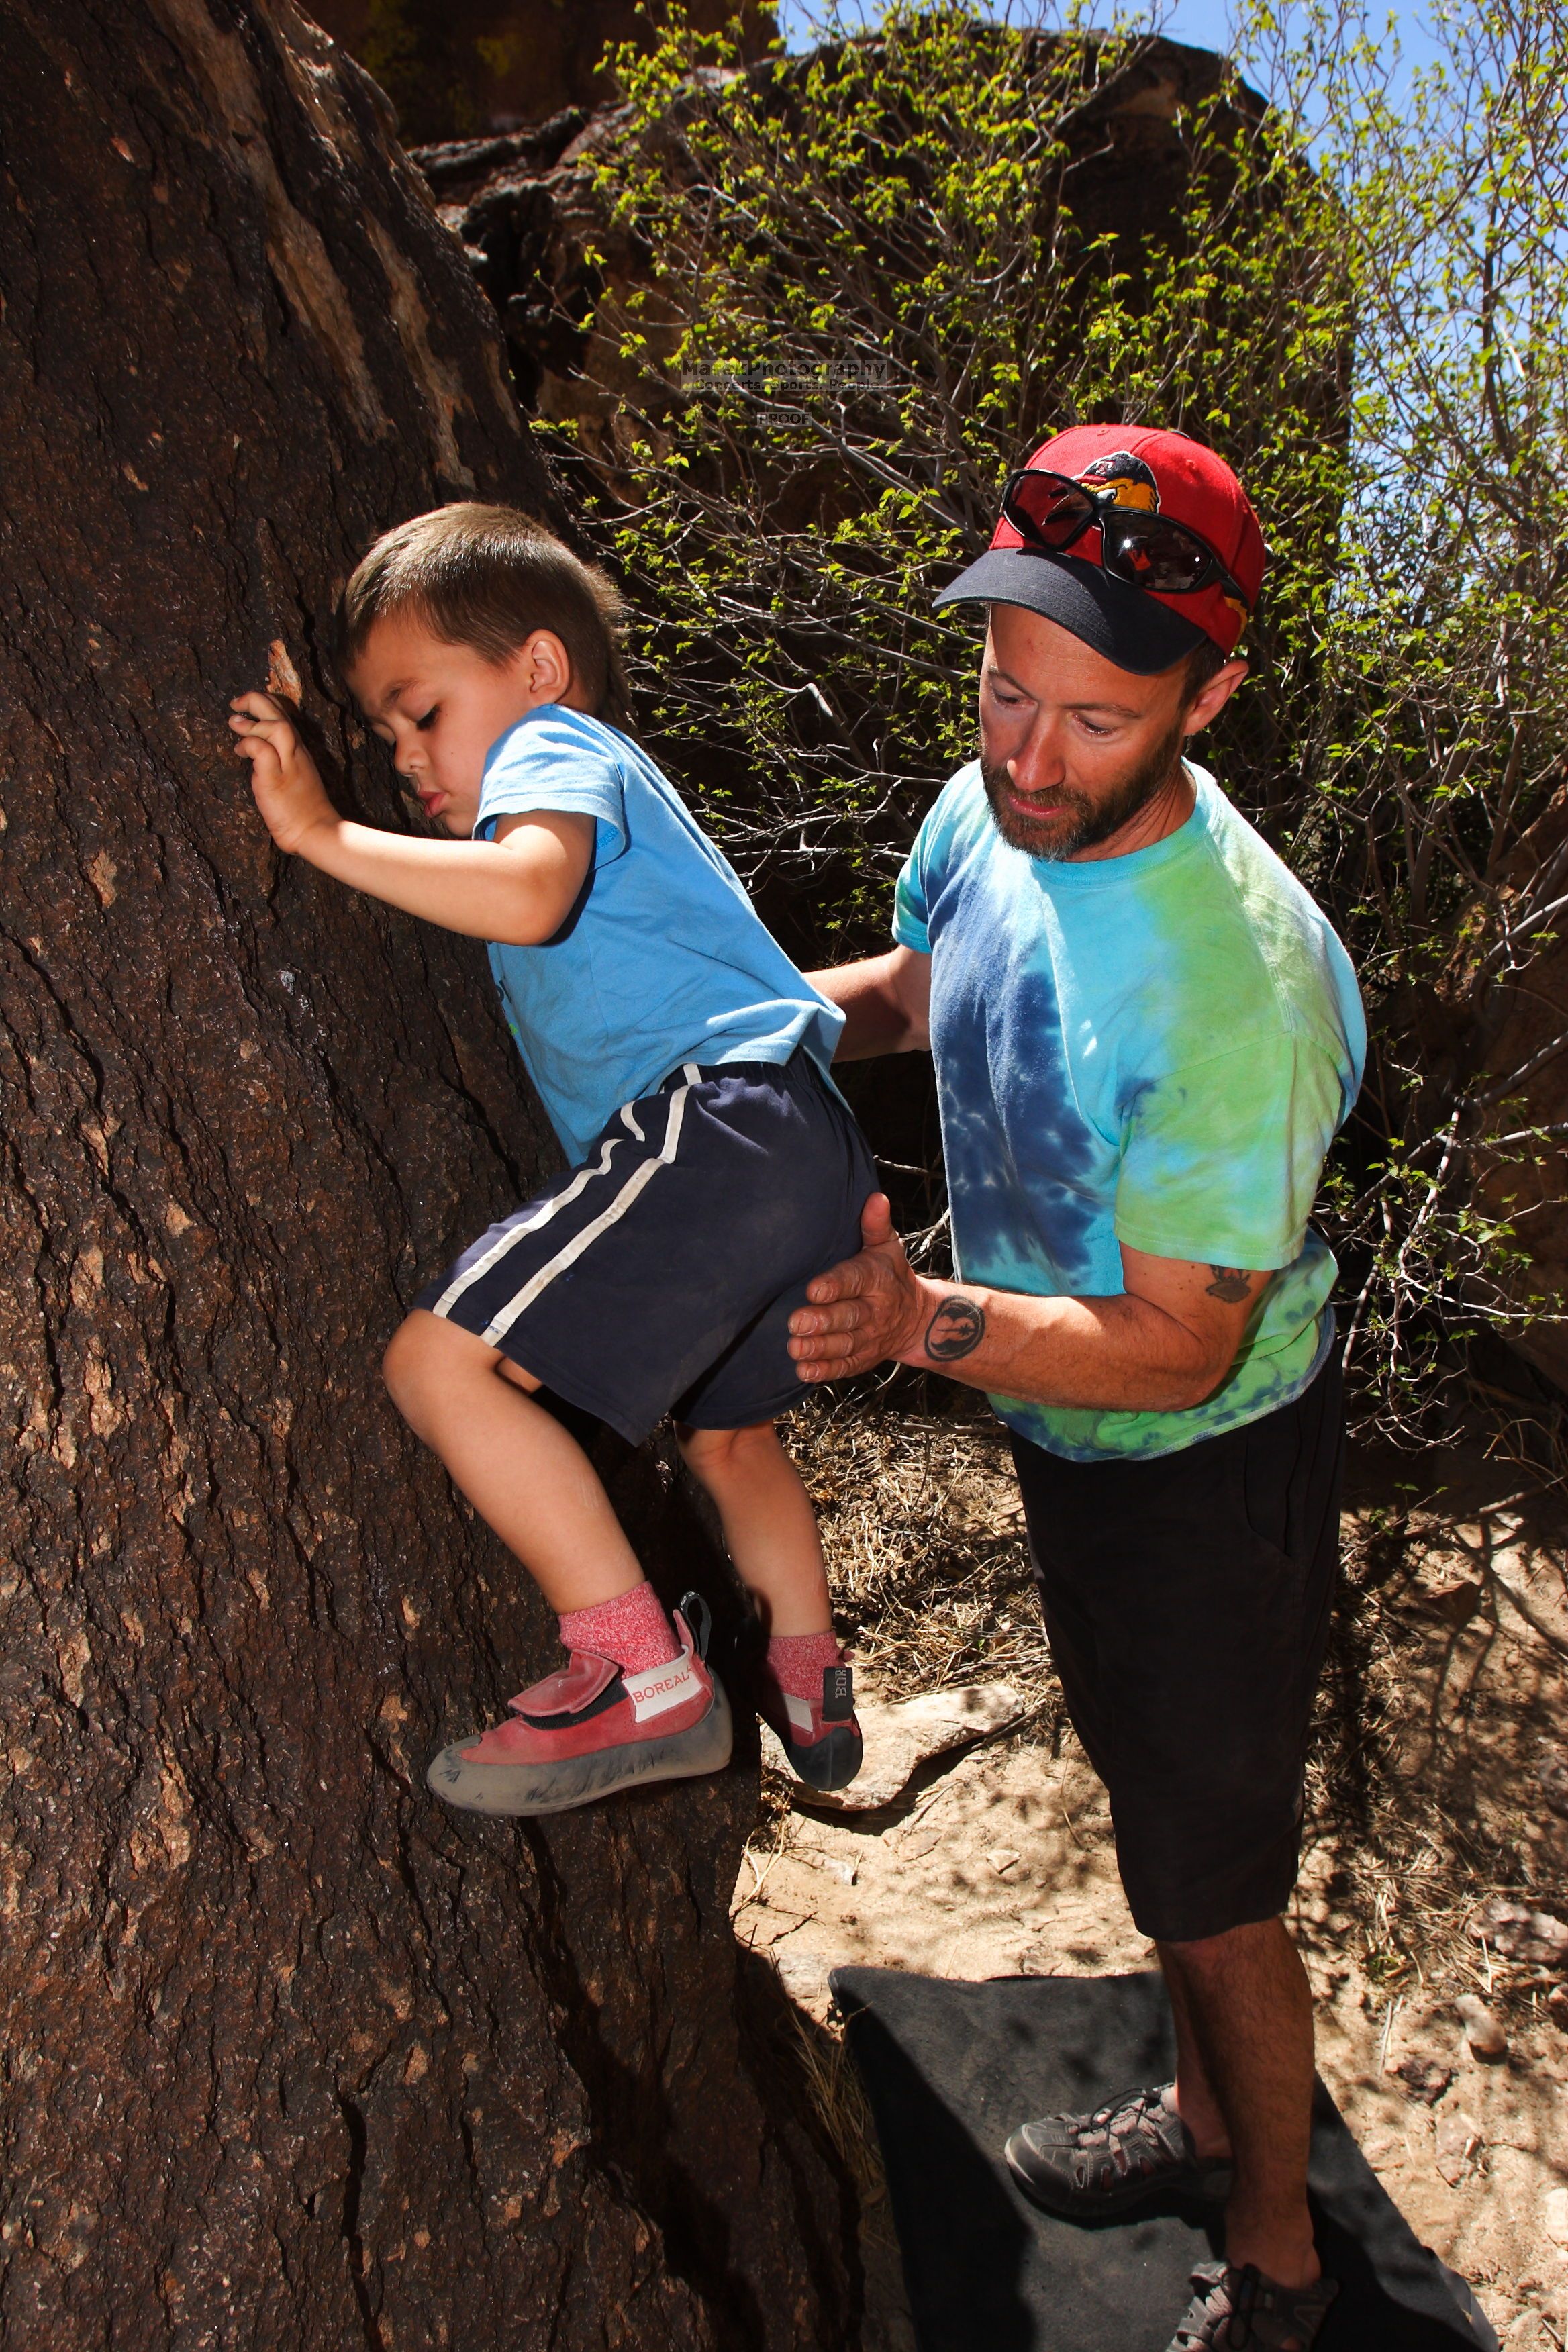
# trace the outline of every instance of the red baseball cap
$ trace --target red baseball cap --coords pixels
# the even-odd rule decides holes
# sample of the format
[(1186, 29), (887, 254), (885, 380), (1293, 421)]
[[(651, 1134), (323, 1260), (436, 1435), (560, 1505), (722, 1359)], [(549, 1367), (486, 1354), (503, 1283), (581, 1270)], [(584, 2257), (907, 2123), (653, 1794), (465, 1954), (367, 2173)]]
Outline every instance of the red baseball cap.
[[(937, 609), (957, 603), (1015, 604), (1050, 617), (1119, 667), (1139, 675), (1155, 674), (1186, 658), (1205, 636), (1228, 656), (1239, 641), (1247, 615), (1224, 581), (1185, 594), (1163, 594), (1120, 580), (1102, 569), (1100, 532), (1091, 525), (1067, 552), (1037, 548), (1005, 519), (999, 520), (987, 551), (935, 599)], [(1160, 514), (1197, 532), (1242, 589), (1248, 610), (1255, 605), (1268, 559), (1256, 514), (1237, 476), (1213, 451), (1178, 432), (1130, 425), (1083, 425), (1060, 433), (1037, 449), (1025, 470), (1056, 472), (1100, 492), (1114, 486), (1117, 504)]]

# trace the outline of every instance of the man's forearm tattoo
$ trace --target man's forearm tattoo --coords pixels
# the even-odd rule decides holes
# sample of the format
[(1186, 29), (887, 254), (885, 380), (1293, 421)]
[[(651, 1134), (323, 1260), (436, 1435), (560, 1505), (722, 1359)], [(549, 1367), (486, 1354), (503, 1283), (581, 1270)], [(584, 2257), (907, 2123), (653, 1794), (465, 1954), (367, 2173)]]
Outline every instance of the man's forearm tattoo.
[(1215, 1278), (1205, 1288), (1205, 1294), (1227, 1304), (1242, 1303), (1248, 1298), (1250, 1291), (1250, 1276), (1246, 1270), (1212, 1265), (1210, 1270)]
[(984, 1337), (985, 1320), (983, 1310), (968, 1300), (958, 1297), (945, 1297), (932, 1318), (924, 1338), (924, 1350), (931, 1360), (941, 1362), (956, 1360), (969, 1355)]

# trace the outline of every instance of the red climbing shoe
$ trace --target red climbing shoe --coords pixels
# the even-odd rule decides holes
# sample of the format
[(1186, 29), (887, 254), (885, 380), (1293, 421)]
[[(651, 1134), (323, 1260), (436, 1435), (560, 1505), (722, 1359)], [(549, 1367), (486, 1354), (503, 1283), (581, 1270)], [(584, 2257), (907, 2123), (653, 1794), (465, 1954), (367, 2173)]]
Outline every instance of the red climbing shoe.
[(862, 1734), (854, 1710), (853, 1669), (842, 1664), (821, 1670), (822, 1694), (820, 1701), (784, 1692), (764, 1665), (756, 1677), (755, 1696), (759, 1713), (773, 1731), (797, 1777), (807, 1785), (822, 1790), (835, 1790), (853, 1781), (863, 1761)]
[[(588, 1652), (572, 1652), (567, 1666), (510, 1699), (509, 1720), (482, 1734), (454, 1742), (437, 1755), (426, 1776), (432, 1791), (455, 1808), (501, 1816), (533, 1816), (572, 1809), (626, 1788), (721, 1770), (731, 1756), (731, 1717), (722, 1687), (708, 1668), (684, 1613), (677, 1612), (673, 1621), (682, 1651), (672, 1662), (634, 1672)], [(707, 1611), (689, 1598), (682, 1606), (699, 1613), (705, 1636)]]

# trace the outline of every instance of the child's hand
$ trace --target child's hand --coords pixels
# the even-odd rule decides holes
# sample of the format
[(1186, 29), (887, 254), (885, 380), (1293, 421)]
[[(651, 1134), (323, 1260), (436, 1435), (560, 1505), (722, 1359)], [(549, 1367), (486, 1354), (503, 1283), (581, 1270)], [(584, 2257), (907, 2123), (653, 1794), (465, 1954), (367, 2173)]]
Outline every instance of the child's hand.
[(337, 818), (312, 759), (300, 742), (295, 728), (279, 701), (267, 693), (252, 692), (234, 698), (228, 723), (237, 738), (237, 751), (250, 761), (252, 786), (258, 807), (276, 845), (287, 853), (299, 854), (307, 835), (322, 824), (336, 824)]

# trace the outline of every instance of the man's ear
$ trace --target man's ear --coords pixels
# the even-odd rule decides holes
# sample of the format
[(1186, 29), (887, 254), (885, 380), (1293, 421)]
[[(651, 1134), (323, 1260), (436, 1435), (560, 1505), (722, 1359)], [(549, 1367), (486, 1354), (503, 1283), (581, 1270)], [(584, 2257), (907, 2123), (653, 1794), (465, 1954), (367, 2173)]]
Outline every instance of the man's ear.
[(1247, 659), (1237, 656), (1226, 663), (1205, 684), (1189, 706), (1183, 719), (1183, 733), (1190, 736), (1209, 723), (1224, 707), (1248, 672)]

